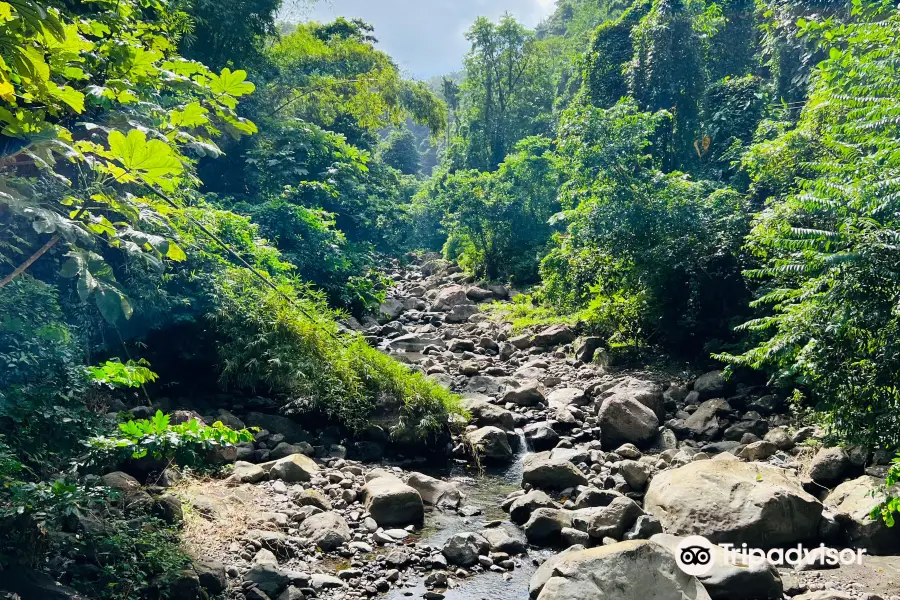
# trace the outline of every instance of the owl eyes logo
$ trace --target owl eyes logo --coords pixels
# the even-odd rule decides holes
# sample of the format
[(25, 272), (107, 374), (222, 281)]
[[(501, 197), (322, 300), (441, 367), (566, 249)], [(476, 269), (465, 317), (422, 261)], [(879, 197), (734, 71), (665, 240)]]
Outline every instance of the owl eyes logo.
[(697, 576), (701, 576), (709, 573), (714, 568), (714, 564), (712, 552), (713, 544), (703, 537), (699, 536), (690, 536), (679, 543), (676, 554), (676, 561), (680, 569), (690, 575)]

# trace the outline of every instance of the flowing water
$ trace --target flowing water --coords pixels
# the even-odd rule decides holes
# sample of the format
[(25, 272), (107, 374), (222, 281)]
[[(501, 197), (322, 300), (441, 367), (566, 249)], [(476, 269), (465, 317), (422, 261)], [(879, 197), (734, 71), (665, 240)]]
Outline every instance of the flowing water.
[[(524, 436), (519, 432), (519, 453), (512, 463), (501, 468), (488, 467), (480, 474), (469, 464), (454, 463), (449, 467), (428, 473), (456, 482), (466, 497), (463, 504), (476, 506), (482, 509), (482, 514), (474, 517), (463, 517), (455, 513), (445, 512), (435, 509), (427, 512), (420, 540), (438, 549), (452, 536), (458, 533), (481, 531), (487, 523), (497, 520), (508, 520), (508, 515), (500, 506), (508, 494), (521, 488), (524, 459), (528, 452)], [(447, 600), (527, 600), (529, 580), (539, 564), (551, 555), (550, 551), (532, 551), (526, 556), (515, 558), (517, 567), (508, 574), (512, 577), (507, 580), (502, 573), (485, 572), (465, 579), (456, 579), (458, 586), (443, 592)], [(406, 598), (421, 598), (426, 589), (420, 580), (416, 586), (396, 589), (387, 595), (390, 600), (398, 600)]]

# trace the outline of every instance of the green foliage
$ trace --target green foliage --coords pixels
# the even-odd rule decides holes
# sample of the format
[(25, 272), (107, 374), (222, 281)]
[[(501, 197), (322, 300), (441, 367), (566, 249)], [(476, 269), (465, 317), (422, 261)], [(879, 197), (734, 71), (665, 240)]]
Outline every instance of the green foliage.
[[(742, 326), (759, 343), (745, 354), (720, 356), (733, 365), (771, 370), (775, 379), (792, 380), (809, 387), (834, 433), (856, 442), (892, 447), (900, 444), (897, 432), (900, 398), (897, 307), (900, 293), (897, 283), (898, 240), (897, 199), (900, 195), (900, 134), (898, 124), (900, 90), (889, 58), (896, 55), (900, 18), (890, 7), (854, 5), (858, 23), (837, 26), (830, 21), (807, 21), (802, 28), (828, 48), (829, 57), (815, 69), (813, 91), (796, 131), (786, 132), (755, 155), (754, 175), (785, 182), (757, 218), (747, 244), (764, 265), (746, 274), (762, 283), (755, 305), (766, 312)], [(816, 144), (803, 149), (802, 141), (816, 139)], [(803, 163), (794, 164), (799, 146)]]
[(150, 457), (157, 460), (173, 460), (181, 466), (202, 467), (209, 452), (218, 447), (226, 447), (245, 442), (252, 442), (254, 438), (252, 433), (246, 429), (235, 431), (217, 421), (210, 426), (202, 425), (195, 418), (172, 426), (170, 416), (158, 411), (152, 419), (137, 419), (119, 423), (118, 436), (97, 436), (88, 441), (92, 454), (90, 462), (117, 464), (120, 460)]
[(566, 234), (557, 236), (555, 245), (542, 262), (542, 300), (564, 313), (588, 309), (587, 315), (599, 332), (624, 342), (659, 342), (687, 351), (698, 349), (707, 340), (726, 331), (727, 320), (740, 306), (744, 295), (740, 272), (740, 248), (747, 222), (745, 201), (739, 194), (706, 181), (697, 182), (680, 173), (664, 174), (655, 169), (647, 152), (652, 134), (667, 115), (642, 113), (630, 102), (623, 101), (611, 109), (572, 108), (562, 117), (560, 151), (570, 175), (563, 189), (564, 205), (573, 207), (553, 218), (568, 224)]
[(118, 360), (112, 360), (95, 367), (89, 367), (87, 371), (90, 378), (94, 383), (105, 385), (111, 388), (137, 388), (157, 380), (159, 376), (150, 370), (148, 361), (141, 359), (138, 361), (128, 360), (125, 364)]
[(409, 129), (405, 128), (393, 130), (384, 141), (380, 149), (381, 160), (388, 165), (407, 175), (415, 175), (419, 173), (421, 157), (417, 148), (414, 135)]
[[(301, 296), (289, 285), (280, 285), (280, 293), (258, 287), (245, 272), (234, 270), (219, 282), (219, 296), (224, 300), (214, 318), (214, 324), (221, 337), (217, 345), (220, 358), (222, 382), (227, 388), (264, 391), (290, 400), (286, 407), (295, 412), (315, 412), (335, 420), (358, 431), (374, 420), (397, 424), (397, 438), (409, 441), (433, 440), (448, 431), (449, 416), (462, 413), (458, 398), (418, 373), (414, 373), (366, 344), (361, 337), (339, 334), (330, 312), (314, 295)], [(292, 298), (294, 303), (287, 302), (284, 296)]]
[(258, 68), (264, 65), (265, 45), (276, 36), (275, 16), (282, 4), (281, 0), (255, 0), (251, 2), (244, 0), (187, 0), (183, 8), (190, 20), (191, 30), (180, 39), (181, 55), (216, 69), (238, 65), (248, 68)]
[(888, 527), (894, 527), (896, 523), (895, 515), (900, 513), (900, 498), (894, 495), (899, 493), (895, 486), (900, 482), (900, 455), (893, 460), (884, 484), (880, 490), (873, 490), (873, 495), (881, 495), (883, 501), (871, 511), (870, 518), (874, 520), (879, 519), (883, 520)]

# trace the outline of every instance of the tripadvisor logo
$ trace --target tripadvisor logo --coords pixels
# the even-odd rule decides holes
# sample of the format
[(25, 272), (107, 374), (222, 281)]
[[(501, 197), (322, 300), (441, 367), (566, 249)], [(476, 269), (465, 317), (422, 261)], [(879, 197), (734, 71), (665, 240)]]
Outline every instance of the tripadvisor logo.
[(676, 561), (680, 569), (690, 575), (701, 577), (710, 573), (718, 562), (722, 566), (754, 567), (769, 564), (779, 567), (793, 567), (801, 564), (818, 565), (832, 567), (854, 564), (861, 565), (866, 551), (861, 549), (839, 549), (828, 548), (823, 544), (813, 548), (807, 548), (802, 545), (788, 548), (776, 548), (766, 551), (759, 548), (751, 548), (744, 544), (739, 547), (733, 544), (714, 544), (703, 536), (691, 536), (681, 540), (676, 549)]

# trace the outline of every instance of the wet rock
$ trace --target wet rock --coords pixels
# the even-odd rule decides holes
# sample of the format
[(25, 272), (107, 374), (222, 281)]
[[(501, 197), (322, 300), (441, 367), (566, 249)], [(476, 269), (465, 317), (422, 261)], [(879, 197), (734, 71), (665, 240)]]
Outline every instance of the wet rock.
[(490, 551), (490, 545), (486, 539), (480, 535), (473, 533), (460, 533), (452, 536), (444, 545), (442, 549), (442, 553), (450, 564), (465, 567), (469, 567), (478, 563), (478, 556), (485, 555)]
[(555, 447), (559, 441), (559, 435), (550, 427), (545, 423), (533, 423), (526, 426), (523, 431), (526, 439), (531, 448), (536, 451), (542, 451), (551, 449)]
[(502, 552), (511, 555), (516, 555), (524, 553), (527, 548), (525, 541), (518, 532), (510, 527), (501, 526), (485, 528), (481, 531), (481, 535), (486, 539), (490, 546), (491, 552)]
[(653, 478), (645, 496), (644, 509), (659, 519), (667, 532), (677, 535), (703, 535), (715, 543), (742, 543), (765, 548), (815, 540), (823, 506), (783, 470), (760, 463), (703, 460), (660, 473)]

